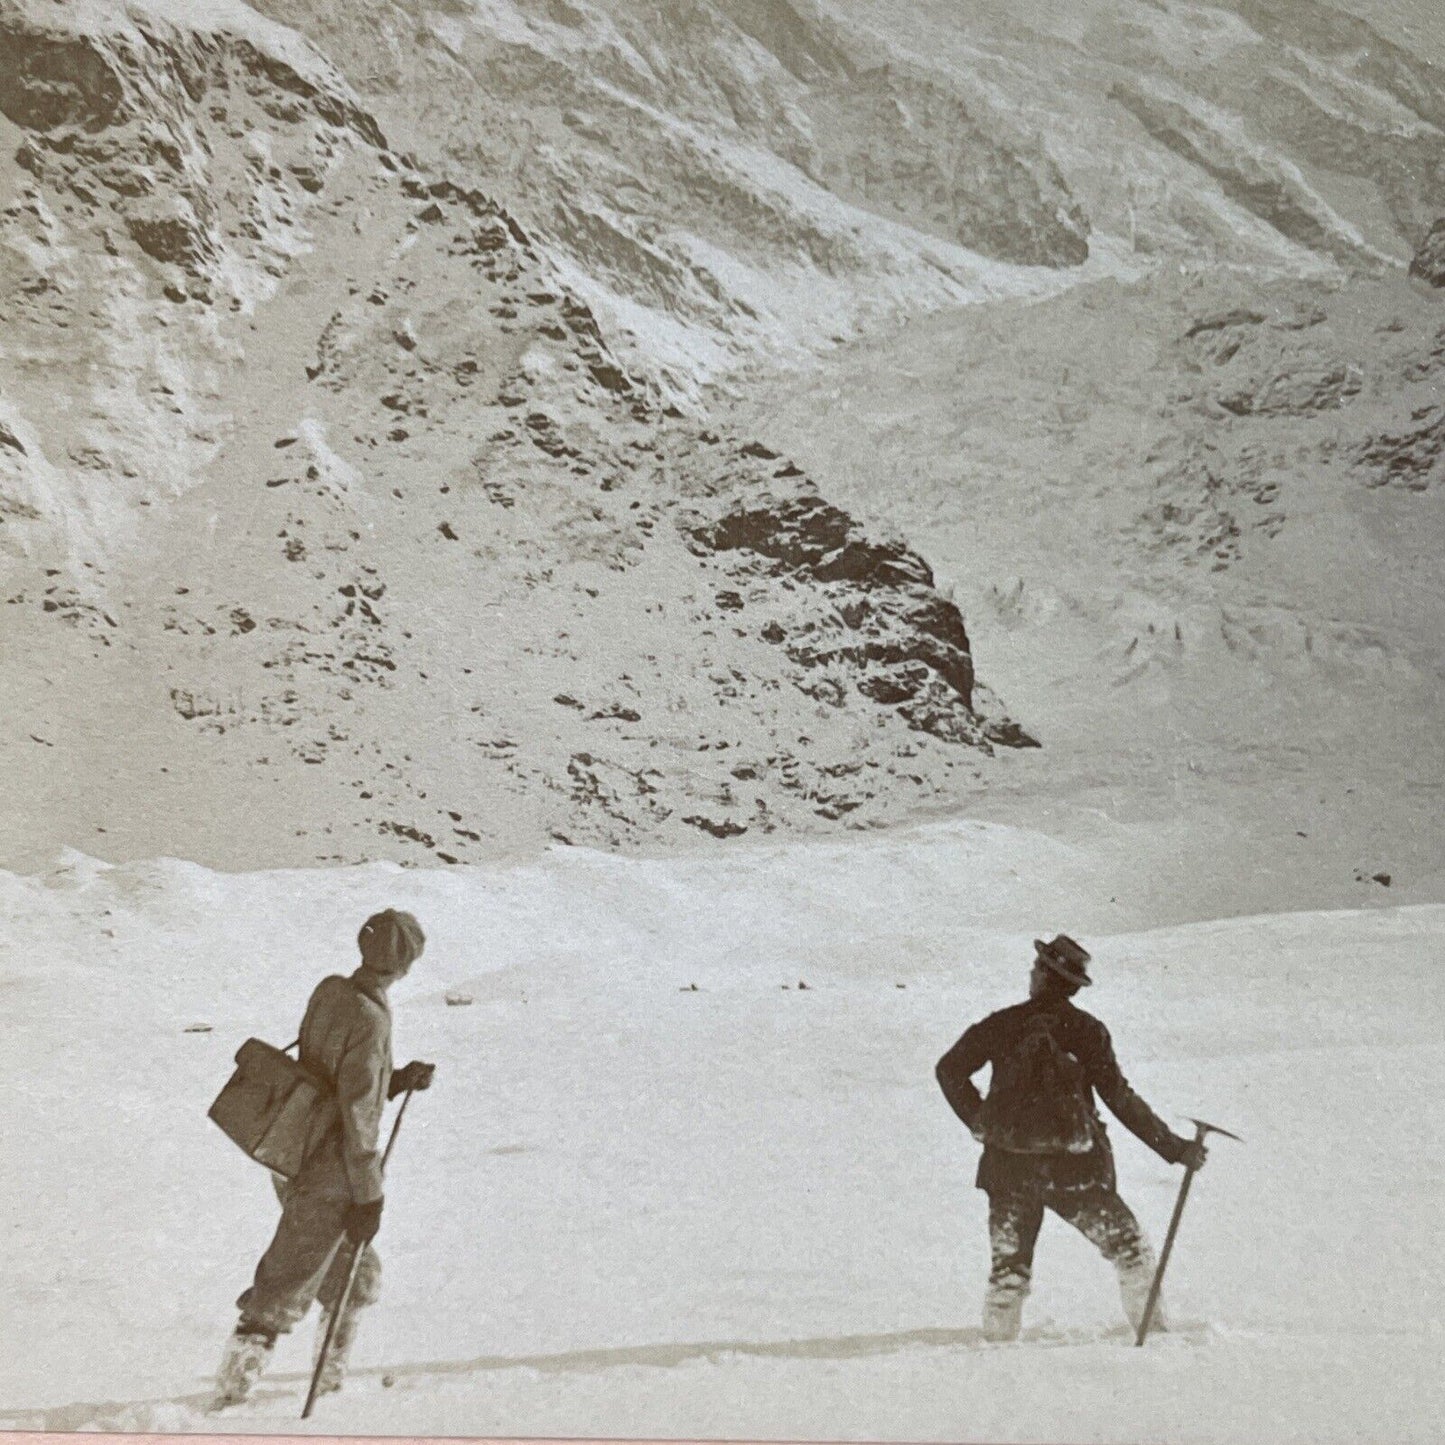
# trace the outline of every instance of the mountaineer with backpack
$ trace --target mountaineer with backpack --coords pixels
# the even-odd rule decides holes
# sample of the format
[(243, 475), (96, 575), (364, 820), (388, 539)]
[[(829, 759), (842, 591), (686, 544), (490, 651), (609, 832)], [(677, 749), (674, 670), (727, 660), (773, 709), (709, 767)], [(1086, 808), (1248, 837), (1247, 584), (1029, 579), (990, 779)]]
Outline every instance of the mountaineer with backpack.
[[(1137, 1330), (1143, 1319), (1154, 1269), (1154, 1256), (1133, 1213), (1118, 1195), (1112, 1150), (1094, 1101), (1096, 1094), (1125, 1126), (1165, 1160), (1198, 1170), (1207, 1155), (1203, 1144), (1174, 1134), (1130, 1087), (1117, 1064), (1107, 1027), (1071, 1002), (1079, 989), (1092, 983), (1086, 967), (1092, 956), (1070, 937), (1061, 934), (1048, 943), (1037, 939), (1027, 1001), (993, 1013), (967, 1030), (937, 1064), (936, 1076), (950, 1106), (984, 1148), (975, 1183), (988, 1194), (992, 1263), (983, 1315), (984, 1336), (995, 1343), (1016, 1340), (1031, 1278), (1034, 1249), (1046, 1206), (1080, 1231), (1116, 1266), (1125, 1312)], [(986, 1064), (993, 1065), (988, 1096), (982, 1099), (970, 1077)]]
[[(358, 934), (362, 965), (348, 977), (329, 975), (313, 991), (301, 1025), (297, 1062), (253, 1039), (236, 1058), (241, 1066), (210, 1114), (249, 1154), (269, 1165), (283, 1210), (273, 1238), (257, 1267), (253, 1283), (238, 1299), (240, 1318), (222, 1359), (212, 1410), (243, 1402), (265, 1367), (278, 1334), (290, 1331), (318, 1297), (322, 1306), (315, 1392), (339, 1390), (359, 1310), (377, 1300), (381, 1265), (371, 1242), (379, 1228), (383, 1207), (382, 1156), (378, 1146), (381, 1117), (388, 1098), (429, 1088), (435, 1066), (416, 1061), (393, 1073), (388, 988), (407, 973), (425, 945), (423, 932), (413, 915), (388, 908), (368, 919)], [(292, 1086), (290, 1106), (278, 1078)], [(329, 1338), (329, 1348), (321, 1359), (321, 1342)]]

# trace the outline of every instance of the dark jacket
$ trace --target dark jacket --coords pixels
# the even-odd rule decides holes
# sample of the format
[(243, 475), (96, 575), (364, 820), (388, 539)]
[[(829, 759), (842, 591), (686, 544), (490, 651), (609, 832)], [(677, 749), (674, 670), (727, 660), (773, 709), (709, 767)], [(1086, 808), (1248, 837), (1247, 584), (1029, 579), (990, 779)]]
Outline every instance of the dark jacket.
[(1112, 1149), (1095, 1101), (1096, 1095), (1127, 1128), (1169, 1163), (1176, 1162), (1188, 1142), (1173, 1132), (1130, 1087), (1115, 1058), (1109, 1032), (1102, 1022), (1055, 993), (995, 1012), (967, 1030), (937, 1064), (937, 1079), (952, 1109), (967, 1126), (976, 1132), (983, 1101), (970, 1076), (1010, 1052), (1030, 1023), (1043, 1011), (1051, 1014), (1055, 1039), (1083, 1066), (1086, 1088), (1096, 1127), (1095, 1149), (1083, 1154), (1035, 1155), (1013, 1154), (985, 1145), (976, 1180), (977, 1186), (992, 1193), (1029, 1180), (1052, 1189), (1114, 1188), (1115, 1176)]

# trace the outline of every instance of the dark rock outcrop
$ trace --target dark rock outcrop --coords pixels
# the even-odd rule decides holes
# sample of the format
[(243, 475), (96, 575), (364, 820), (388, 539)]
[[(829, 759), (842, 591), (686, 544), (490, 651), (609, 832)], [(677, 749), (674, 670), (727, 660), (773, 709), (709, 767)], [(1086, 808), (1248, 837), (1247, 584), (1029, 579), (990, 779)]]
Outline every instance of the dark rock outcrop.
[(1226, 410), (1240, 416), (1255, 415), (1298, 415), (1339, 409), (1361, 391), (1362, 376), (1358, 368), (1342, 363), (1302, 364), (1239, 390), (1223, 393), (1218, 402)]
[(773, 573), (804, 572), (819, 581), (850, 581), (866, 587), (893, 586), (911, 583), (932, 586), (932, 574), (926, 563), (899, 543), (882, 543), (868, 537), (848, 514), (817, 496), (797, 496), (780, 499), (772, 505), (737, 509), (710, 527), (700, 529), (699, 538), (713, 551), (748, 550), (774, 563)]
[[(26, 134), (15, 159), (34, 178), (98, 215), (110, 209), (137, 248), (162, 267), (174, 267), (201, 282), (201, 295), (220, 282), (228, 251), (252, 260), (266, 248), (259, 214), (287, 212), (301, 193), (317, 194), (342, 131), (367, 146), (385, 149), (382, 132), (336, 76), (319, 63), (310, 77), (248, 35), (179, 27), (138, 11), (109, 28), (86, 32), (79, 17), (8, 3), (0, 6), (0, 112)], [(267, 136), (268, 157), (254, 152), (246, 161), (255, 190), (269, 193), (253, 214), (229, 215), (221, 199), (231, 181), (216, 158), (247, 132)], [(185, 293), (164, 276), (156, 284)]]
[[(756, 492), (714, 520), (692, 522), (685, 530), (693, 550), (703, 555), (734, 556), (743, 574), (771, 579), (779, 598), (807, 583), (810, 589), (799, 604), (781, 610), (778, 603), (757, 635), (779, 646), (803, 670), (796, 684), (810, 696), (843, 707), (850, 690), (872, 703), (896, 711), (912, 728), (988, 751), (994, 745), (1021, 747), (1038, 745), (1010, 720), (986, 720), (974, 710), (974, 665), (964, 622), (956, 606), (935, 589), (931, 567), (900, 540), (872, 537), (852, 516), (816, 494), (804, 478), (795, 493)], [(751, 443), (739, 449), (739, 456), (777, 460)], [(786, 467), (777, 476), (802, 476), (795, 467)]]
[(1434, 223), (1412, 260), (1409, 270), (1410, 275), (1426, 282), (1435, 288), (1445, 288), (1445, 218)]
[(46, 132), (72, 125), (92, 134), (114, 123), (121, 109), (124, 91), (119, 77), (92, 37), (36, 34), (13, 17), (0, 17), (0, 47), (7, 59), (0, 69), (0, 113), (22, 129)]
[(1392, 486), (1415, 492), (1425, 492), (1439, 473), (1445, 460), (1445, 409), (1438, 406), (1420, 407), (1413, 415), (1411, 425), (1397, 432), (1378, 434), (1358, 448), (1355, 455), (1356, 465), (1371, 487)]

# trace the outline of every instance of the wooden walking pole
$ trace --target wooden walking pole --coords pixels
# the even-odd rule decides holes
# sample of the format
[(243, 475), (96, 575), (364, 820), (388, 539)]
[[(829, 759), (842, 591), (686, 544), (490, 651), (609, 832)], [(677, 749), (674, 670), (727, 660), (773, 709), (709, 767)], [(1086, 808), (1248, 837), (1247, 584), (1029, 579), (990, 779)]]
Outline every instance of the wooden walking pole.
[[(1186, 1169), (1164, 1244), (1137, 1334), (1136, 1346), (1143, 1346), (1159, 1299), (1164, 1274), (1172, 1249), (1196, 1169), (1191, 1167)], [(1237, 1141), (1238, 1137), (1228, 1131), (1194, 1118), (1196, 1128), (1195, 1143), (1201, 1143), (1209, 1132), (1217, 1132)]]
[[(330, 1316), (324, 1338), (315, 1364), (301, 1418), (306, 1420), (310, 1417), (317, 1395), (322, 1375), (331, 1350), (335, 1333), (352, 1291), (365, 1247), (364, 1243), (353, 1246), (343, 1289)], [(383, 1173), (390, 1157), (408, 1104), (414, 1091), (407, 1089), (393, 1124), (381, 1162)]]

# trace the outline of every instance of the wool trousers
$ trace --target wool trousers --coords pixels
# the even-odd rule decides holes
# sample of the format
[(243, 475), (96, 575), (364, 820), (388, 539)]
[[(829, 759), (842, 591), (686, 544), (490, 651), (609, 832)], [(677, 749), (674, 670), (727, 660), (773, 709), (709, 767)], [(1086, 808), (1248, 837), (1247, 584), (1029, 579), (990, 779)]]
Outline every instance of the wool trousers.
[[(324, 1310), (334, 1309), (343, 1289), (353, 1250), (349, 1243), (344, 1244), (345, 1220), (352, 1200), (338, 1159), (336, 1169), (308, 1167), (295, 1182), (274, 1181), (283, 1210), (271, 1242), (257, 1266), (252, 1285), (238, 1298), (239, 1332), (273, 1335), (288, 1332), (306, 1313), (313, 1301), (319, 1299)], [(379, 1296), (381, 1267), (377, 1252), (370, 1244), (364, 1246), (347, 1313), (374, 1303)]]
[(989, 1339), (1008, 1340), (1018, 1337), (1023, 1303), (1030, 1288), (1035, 1247), (1046, 1208), (1080, 1231), (1116, 1269), (1126, 1315), (1137, 1328), (1156, 1266), (1153, 1253), (1135, 1217), (1114, 1188), (1099, 1184), (1079, 1189), (1055, 1189), (1042, 1182), (1021, 1179), (989, 1193), (989, 1225), (992, 1262), (984, 1313), (984, 1332)]

